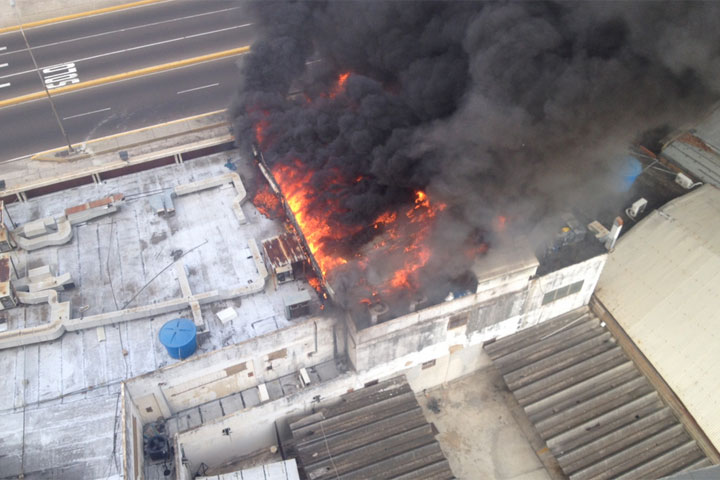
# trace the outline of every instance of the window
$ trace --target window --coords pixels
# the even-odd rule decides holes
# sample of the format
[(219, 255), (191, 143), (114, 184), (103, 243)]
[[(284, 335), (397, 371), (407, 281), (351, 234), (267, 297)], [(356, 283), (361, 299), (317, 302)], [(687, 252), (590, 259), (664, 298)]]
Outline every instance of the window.
[(465, 313), (463, 314), (457, 315), (450, 317), (448, 324), (448, 330), (458, 328), (466, 325), (468, 321), (469, 313)]
[(574, 283), (570, 285), (569, 291), (569, 295), (577, 293), (581, 290), (583, 285), (583, 281), (579, 281)]
[(542, 301), (542, 305), (545, 305), (554, 301), (579, 292), (582, 288), (584, 282), (582, 279), (581, 281), (570, 284), (551, 291), (545, 294)]
[(423, 363), (422, 366), (422, 370), (427, 369), (432, 367), (435, 366), (436, 362), (436, 360), (434, 359)]

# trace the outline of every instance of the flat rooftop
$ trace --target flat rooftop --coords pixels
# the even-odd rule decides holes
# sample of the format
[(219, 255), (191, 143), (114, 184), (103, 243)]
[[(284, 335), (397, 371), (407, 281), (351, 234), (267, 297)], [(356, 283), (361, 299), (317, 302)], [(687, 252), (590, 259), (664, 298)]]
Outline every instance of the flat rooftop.
[(419, 394), (417, 398), (427, 421), (432, 423), (437, 432), (436, 438), (456, 477), (462, 479), (481, 478), (491, 480), (557, 480), (565, 478), (542, 442), (532, 430), (520, 407), (505, 387), (500, 373), (490, 362), (488, 356), (481, 352), (484, 366), (469, 375)]
[[(248, 200), (241, 204), (246, 223), (242, 224), (231, 209), (237, 194), (232, 182), (173, 198), (173, 215), (157, 215), (157, 201), (178, 186), (237, 172), (243, 180), (254, 178), (249, 162), (240, 160), (235, 150), (74, 188), (5, 206), (16, 226), (48, 216), (62, 216), (66, 209), (119, 193), (125, 197), (117, 212), (74, 225), (72, 238), (67, 244), (11, 254), (18, 275), (24, 278), (31, 269), (47, 266), (57, 275), (69, 273), (76, 287), (58, 292), (58, 302), (70, 302), (70, 319), (79, 320), (122, 309), (157, 304), (186, 296), (175, 261), (181, 258), (188, 285), (193, 295), (246, 285), (257, 279), (259, 273), (249, 243), (254, 240), (259, 247), (263, 239), (284, 233), (283, 223), (265, 218)], [(118, 323), (66, 332), (56, 340), (0, 350), (0, 369), (4, 372), (0, 400), (0, 477), (25, 473), (25, 478), (45, 478), (51, 474), (61, 478), (102, 477), (121, 472), (120, 430), (115, 428), (120, 382), (175, 362), (158, 339), (158, 331), (166, 321), (180, 317), (194, 318), (189, 305), (186, 309)], [(291, 322), (285, 318), (285, 297), (301, 291), (315, 292), (306, 282), (296, 280), (276, 286), (268, 276), (264, 289), (249, 295), (200, 305), (203, 326), (198, 336), (198, 353), (207, 352), (288, 326)], [(9, 331), (41, 326), (50, 320), (50, 306), (41, 303), (0, 311)], [(238, 315), (224, 324), (215, 313), (229, 307)], [(84, 473), (75, 477), (71, 471)]]

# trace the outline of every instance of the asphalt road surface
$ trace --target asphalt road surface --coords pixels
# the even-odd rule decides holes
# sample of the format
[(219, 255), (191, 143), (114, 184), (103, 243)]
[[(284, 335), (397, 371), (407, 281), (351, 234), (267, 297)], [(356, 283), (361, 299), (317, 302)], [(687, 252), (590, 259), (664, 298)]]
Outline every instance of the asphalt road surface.
[[(61, 94), (54, 96), (55, 105), (70, 139), (73, 144), (122, 132), (224, 108), (228, 106), (235, 90), (238, 71), (237, 63), (241, 57), (229, 57), (181, 68)], [(64, 141), (47, 100), (42, 99), (0, 109), (0, 124), (2, 128), (0, 148), (0, 162), (18, 158), (38, 152), (65, 145)]]
[[(245, 4), (236, 0), (173, 0), (166, 2), (32, 28), (25, 31), (43, 78), (51, 93), (53, 88), (235, 48), (252, 44), (256, 30)], [(70, 139), (74, 143), (227, 107), (237, 84), (238, 73), (237, 64), (243, 57), (238, 55), (130, 79), (53, 95), (57, 110)], [(0, 162), (60, 146), (64, 143), (47, 98), (0, 108)], [(0, 33), (0, 101), (43, 90), (20, 32)]]

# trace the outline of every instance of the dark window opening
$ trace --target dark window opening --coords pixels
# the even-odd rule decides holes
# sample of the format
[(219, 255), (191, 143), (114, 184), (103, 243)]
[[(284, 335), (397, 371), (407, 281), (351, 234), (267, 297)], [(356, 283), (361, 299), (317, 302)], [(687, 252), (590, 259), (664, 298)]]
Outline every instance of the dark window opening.
[(434, 359), (423, 363), (422, 366), (422, 368), (423, 370), (435, 366), (436, 362), (436, 360)]
[(545, 305), (554, 301), (568, 296), (579, 292), (582, 288), (584, 282), (583, 280), (570, 284), (551, 291), (545, 294), (542, 301), (542, 305)]

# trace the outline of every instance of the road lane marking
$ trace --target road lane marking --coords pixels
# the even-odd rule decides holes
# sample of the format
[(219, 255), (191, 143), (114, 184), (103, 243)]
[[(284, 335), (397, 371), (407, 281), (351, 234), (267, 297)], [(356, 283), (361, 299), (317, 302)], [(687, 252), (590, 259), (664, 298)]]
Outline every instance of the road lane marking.
[[(133, 78), (197, 64), (234, 56), (244, 55), (250, 52), (250, 46), (245, 46), (237, 48), (182, 60), (140, 69), (132, 71), (78, 83), (57, 88), (53, 92), (54, 95), (125, 80)], [(0, 100), (0, 108), (14, 105), (43, 98), (47, 94), (43, 91), (40, 91), (4, 100)]]
[(177, 92), (177, 94), (182, 94), (207, 88), (213, 87), (219, 85), (219, 83), (213, 83), (215, 84), (211, 84), (180, 91)]
[(77, 70), (74, 63), (66, 63), (44, 68), (42, 72), (45, 84), (48, 89), (55, 89), (66, 85), (79, 83), (80, 81), (78, 77)]
[(4, 84), (0, 84), (0, 88), (2, 88), (7, 87), (11, 85), (10, 83), (2, 83)]
[(20, 25), (16, 25), (0, 28), (0, 34), (17, 31), (21, 28), (26, 29), (42, 26), (55, 23), (59, 23), (80, 18), (107, 13), (144, 6), (156, 3), (165, 3), (173, 0), (141, 0), (135, 2), (119, 5), (83, 12), (47, 19), (31, 22)]
[(0, 46), (0, 51), (3, 51), (7, 49), (7, 47), (5, 46), (1, 47)]
[(80, 114), (72, 115), (73, 116), (64, 117), (63, 120), (67, 120), (84, 116), (96, 113), (98, 113), (111, 110), (110, 106), (107, 108), (101, 109), (93, 111)]
[[(182, 17), (135, 26), (88, 35), (60, 41), (51, 43), (32, 46), (33, 50), (37, 50), (43, 48), (61, 45), (67, 43), (95, 38), (112, 34), (126, 32), (142, 28), (151, 27), (168, 23), (180, 21), (202, 16), (215, 14), (233, 10), (240, 8), (241, 7), (233, 7), (229, 8)], [(28, 49), (24, 49), (20, 51), (25, 51)], [(4, 50), (1, 47), (0, 50)]]
[(9, 66), (8, 65), (8, 63), (2, 63), (1, 65), (0, 63), (0, 68), (5, 67)]
[[(239, 28), (244, 28), (253, 24), (247, 24), (239, 25), (202, 33), (160, 41), (148, 44), (115, 51), (97, 55), (69, 61), (66, 63), (78, 63), (84, 61), (92, 60), (112, 55), (124, 53), (150, 47), (171, 43), (210, 34), (222, 32)], [(0, 79), (4, 79), (35, 72), (35, 68), (30, 70), (24, 71), (2, 76), (0, 76)]]

